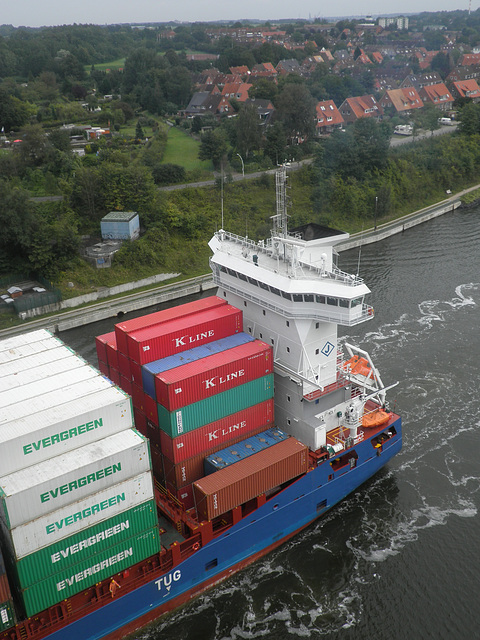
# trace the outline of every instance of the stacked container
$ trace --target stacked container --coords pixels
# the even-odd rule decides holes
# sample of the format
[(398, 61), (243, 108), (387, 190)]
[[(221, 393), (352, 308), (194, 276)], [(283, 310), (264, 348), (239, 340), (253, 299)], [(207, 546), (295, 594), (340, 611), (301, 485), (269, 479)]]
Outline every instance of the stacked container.
[[(37, 331), (0, 342), (0, 537), (11, 582), (27, 615), (30, 616), (99, 582), (122, 571), (159, 551), (158, 521), (154, 496), (148, 440), (133, 428), (131, 401), (127, 395), (46, 331)], [(0, 612), (7, 617), (9, 608), (0, 603)], [(102, 356), (108, 360), (107, 344)], [(0, 599), (4, 596), (0, 578)]]
[[(239, 442), (248, 436), (262, 432), (273, 423), (273, 356), (271, 347), (242, 332), (242, 313), (215, 296), (117, 324), (114, 332), (97, 338), (97, 353), (102, 370), (109, 370), (112, 379), (118, 379), (121, 386), (132, 394), (136, 427), (151, 440), (152, 465), (156, 476), (173, 495), (188, 509), (194, 506), (192, 482), (204, 475), (204, 458), (229, 444)], [(116, 347), (116, 356), (109, 352)]]
[(11, 627), (15, 624), (15, 617), (13, 601), (7, 576), (2, 552), (0, 551), (0, 632)]

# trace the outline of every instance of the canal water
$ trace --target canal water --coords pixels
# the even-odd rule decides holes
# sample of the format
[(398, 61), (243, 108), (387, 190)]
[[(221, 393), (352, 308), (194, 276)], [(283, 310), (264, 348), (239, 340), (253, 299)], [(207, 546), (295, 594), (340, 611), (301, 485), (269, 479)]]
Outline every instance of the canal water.
[[(334, 640), (435, 640), (480, 637), (477, 599), (480, 585), (480, 400), (479, 393), (480, 331), (480, 209), (453, 212), (375, 244), (341, 254), (339, 266), (346, 271), (359, 272), (371, 289), (375, 317), (368, 323), (348, 330), (344, 337), (370, 352), (386, 385), (398, 380), (400, 384), (389, 393), (390, 406), (403, 416), (404, 450), (377, 475), (319, 521), (279, 549), (222, 584), (134, 636), (140, 640), (215, 640), (308, 638)], [(94, 335), (112, 330), (113, 319), (60, 334), (62, 338), (91, 362), (95, 362)]]

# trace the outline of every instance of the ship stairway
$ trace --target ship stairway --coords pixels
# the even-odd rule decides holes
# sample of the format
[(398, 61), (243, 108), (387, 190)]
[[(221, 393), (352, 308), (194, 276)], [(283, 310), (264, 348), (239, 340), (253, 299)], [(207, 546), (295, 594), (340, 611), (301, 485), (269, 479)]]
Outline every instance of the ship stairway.
[(24, 625), (22, 624), (17, 627), (17, 629), (19, 633), (20, 640), (27, 640), (28, 637), (26, 629)]

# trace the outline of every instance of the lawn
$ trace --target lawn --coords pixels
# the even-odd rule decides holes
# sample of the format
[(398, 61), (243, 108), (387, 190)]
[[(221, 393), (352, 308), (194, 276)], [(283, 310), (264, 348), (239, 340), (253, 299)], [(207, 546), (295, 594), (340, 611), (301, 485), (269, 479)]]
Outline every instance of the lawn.
[[(125, 58), (121, 58), (116, 60), (103, 63), (99, 63), (94, 65), (95, 70), (103, 71), (112, 70), (116, 70), (124, 67), (125, 62)], [(89, 73), (91, 69), (91, 65), (85, 65), (85, 70)]]
[(163, 163), (169, 163), (179, 165), (185, 168), (186, 171), (191, 171), (198, 170), (211, 172), (213, 168), (211, 161), (202, 161), (198, 159), (199, 142), (194, 139), (182, 130), (175, 127), (169, 127), (168, 134), (167, 144), (163, 159)]

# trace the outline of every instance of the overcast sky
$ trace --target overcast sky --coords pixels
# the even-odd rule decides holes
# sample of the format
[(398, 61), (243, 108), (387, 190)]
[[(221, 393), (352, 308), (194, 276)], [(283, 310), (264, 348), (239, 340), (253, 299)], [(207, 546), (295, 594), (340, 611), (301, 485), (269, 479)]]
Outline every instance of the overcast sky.
[[(45, 26), (77, 23), (82, 24), (90, 23), (97, 24), (159, 22), (178, 20), (191, 22), (198, 21), (254, 19), (271, 20), (282, 18), (299, 18), (312, 19), (316, 17), (383, 15), (394, 13), (411, 13), (425, 11), (468, 9), (469, 0), (462, 0), (460, 4), (453, 5), (445, 0), (364, 0), (360, 2), (352, 0), (342, 0), (332, 3), (327, 3), (316, 0), (302, 0), (295, 2), (284, 0), (221, 0), (217, 2), (200, 0), (102, 0), (0, 0), (0, 24), (11, 24), (15, 26)], [(474, 11), (478, 6), (478, 0), (470, 6)]]

